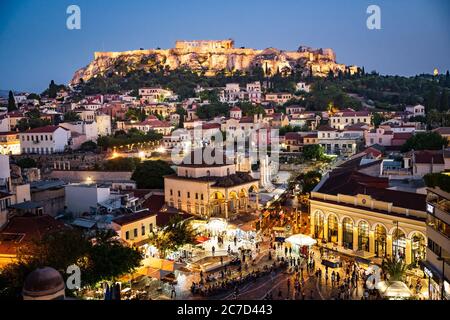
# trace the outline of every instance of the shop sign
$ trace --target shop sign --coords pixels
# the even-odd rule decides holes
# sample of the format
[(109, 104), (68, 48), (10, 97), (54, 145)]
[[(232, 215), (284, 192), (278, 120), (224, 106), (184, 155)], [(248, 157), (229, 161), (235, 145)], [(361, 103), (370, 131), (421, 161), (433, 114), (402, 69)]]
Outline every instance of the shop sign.
[(428, 203), (426, 205), (426, 211), (429, 213), (434, 214), (434, 206)]

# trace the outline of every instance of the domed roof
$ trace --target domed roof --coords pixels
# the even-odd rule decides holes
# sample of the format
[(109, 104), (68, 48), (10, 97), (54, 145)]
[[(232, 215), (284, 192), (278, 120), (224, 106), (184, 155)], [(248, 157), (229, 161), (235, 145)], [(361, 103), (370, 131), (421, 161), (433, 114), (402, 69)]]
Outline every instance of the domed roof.
[[(32, 299), (36, 299), (48, 297), (51, 299), (59, 297), (62, 293), (62, 296), (64, 296), (65, 285), (64, 280), (60, 273), (56, 270), (50, 267), (45, 267), (43, 268), (39, 268), (30, 273), (26, 278), (24, 284), (23, 290), (23, 294), (24, 298), (28, 297)], [(61, 293), (60, 295), (56, 294)]]

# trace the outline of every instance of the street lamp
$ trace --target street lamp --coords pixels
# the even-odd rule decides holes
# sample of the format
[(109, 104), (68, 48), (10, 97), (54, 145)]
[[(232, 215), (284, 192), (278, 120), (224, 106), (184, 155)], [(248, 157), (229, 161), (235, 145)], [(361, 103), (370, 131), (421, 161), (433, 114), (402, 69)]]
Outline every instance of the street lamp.
[[(399, 226), (399, 222), (398, 220), (394, 220), (393, 223), (396, 224), (395, 237), (395, 248), (394, 257), (396, 257), (398, 252), (398, 242)], [(397, 260), (396, 258), (395, 260)]]

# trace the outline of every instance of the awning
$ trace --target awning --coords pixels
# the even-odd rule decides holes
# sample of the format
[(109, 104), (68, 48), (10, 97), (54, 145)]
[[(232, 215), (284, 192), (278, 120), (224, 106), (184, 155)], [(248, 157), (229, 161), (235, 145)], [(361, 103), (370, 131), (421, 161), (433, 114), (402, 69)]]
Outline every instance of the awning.
[(382, 281), (377, 284), (377, 288), (381, 293), (383, 297), (390, 298), (409, 298), (413, 295), (412, 294), (408, 287), (404, 282), (398, 281)]
[(317, 243), (317, 241), (309, 236), (301, 234), (296, 234), (291, 236), (286, 239), (286, 242), (300, 246), (311, 246)]

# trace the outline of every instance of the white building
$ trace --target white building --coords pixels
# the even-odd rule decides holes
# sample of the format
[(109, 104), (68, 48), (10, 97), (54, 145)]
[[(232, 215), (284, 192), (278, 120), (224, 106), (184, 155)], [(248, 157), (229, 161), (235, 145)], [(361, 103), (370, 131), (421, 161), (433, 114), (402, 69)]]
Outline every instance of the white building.
[(110, 188), (109, 186), (100, 186), (96, 184), (70, 184), (65, 186), (65, 204), (68, 211), (74, 213), (72, 214), (78, 215), (87, 212), (96, 212), (98, 205), (109, 200), (111, 195)]
[(33, 129), (20, 133), (19, 136), (22, 154), (50, 154), (54, 153), (63, 152), (70, 143), (71, 135), (70, 131), (62, 127), (58, 126), (46, 126)]
[(408, 113), (410, 113), (410, 117), (423, 116), (425, 116), (425, 108), (423, 105), (417, 104), (419, 105), (411, 106), (406, 106), (405, 111)]
[(0, 132), (9, 132), (11, 129), (9, 116), (7, 115), (0, 117)]
[(112, 131), (111, 126), (111, 116), (106, 114), (100, 113), (102, 114), (97, 114), (95, 117), (97, 125), (97, 132), (98, 136), (106, 136), (111, 135)]
[(296, 91), (303, 91), (309, 93), (310, 91), (310, 85), (308, 85), (304, 82), (298, 82), (296, 85)]
[(371, 124), (371, 113), (367, 111), (355, 111), (351, 109), (347, 109), (342, 111), (337, 112), (329, 117), (329, 123), (330, 127), (341, 130), (343, 129), (348, 125), (352, 125), (358, 123), (362, 123)]
[(362, 139), (359, 133), (344, 132), (327, 126), (321, 126), (318, 130), (318, 144), (323, 146), (327, 154), (348, 155), (352, 155), (356, 153), (360, 144), (362, 144)]
[(90, 140), (96, 142), (98, 137), (97, 123), (95, 122), (89, 122), (77, 121), (75, 122), (65, 122), (60, 124), (61, 127), (70, 130), (71, 134), (76, 133), (86, 136), (86, 140)]
[(162, 88), (140, 88), (139, 90), (139, 94), (141, 103), (152, 103), (161, 102), (167, 99), (176, 99), (177, 97), (171, 90), (167, 90)]

